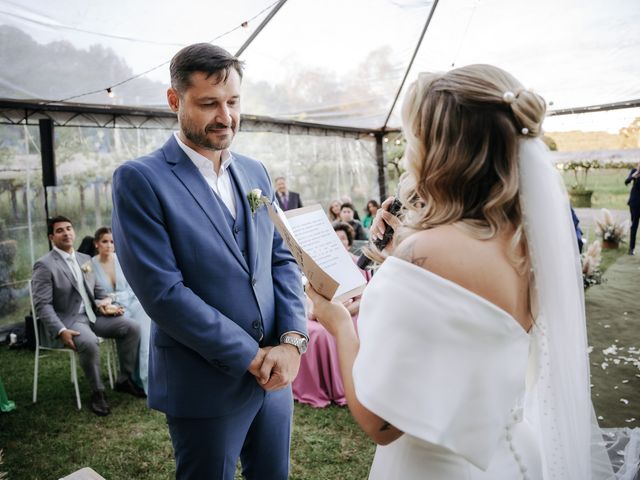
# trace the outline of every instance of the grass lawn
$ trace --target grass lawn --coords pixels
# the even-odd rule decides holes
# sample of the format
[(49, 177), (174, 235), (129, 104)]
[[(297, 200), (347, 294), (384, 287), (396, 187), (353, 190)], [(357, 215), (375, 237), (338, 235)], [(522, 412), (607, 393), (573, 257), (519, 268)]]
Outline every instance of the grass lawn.
[[(630, 187), (624, 185), (624, 181), (628, 175), (629, 171), (625, 169), (592, 169), (588, 175), (586, 187), (594, 191), (592, 198), (592, 208), (599, 209), (601, 208), (626, 210)], [(567, 189), (570, 189), (575, 182), (574, 174), (570, 171), (564, 171), (563, 176)]]
[[(10, 399), (16, 402), (18, 409), (8, 414), (0, 414), (0, 449), (4, 449), (4, 465), (0, 466), (0, 472), (8, 472), (8, 480), (46, 480), (59, 478), (85, 466), (90, 466), (108, 480), (158, 480), (174, 478), (174, 463), (171, 445), (163, 414), (147, 409), (145, 402), (117, 392), (107, 392), (113, 414), (107, 417), (97, 417), (88, 408), (87, 385), (79, 370), (83, 407), (80, 412), (75, 408), (74, 391), (69, 379), (69, 361), (66, 355), (54, 354), (41, 361), (38, 403), (31, 404), (33, 353), (29, 351), (10, 351), (3, 345), (0, 349), (0, 376)], [(291, 479), (362, 479), (367, 477), (375, 446), (357, 428), (345, 407), (317, 409), (295, 403), (295, 407), (291, 454)]]

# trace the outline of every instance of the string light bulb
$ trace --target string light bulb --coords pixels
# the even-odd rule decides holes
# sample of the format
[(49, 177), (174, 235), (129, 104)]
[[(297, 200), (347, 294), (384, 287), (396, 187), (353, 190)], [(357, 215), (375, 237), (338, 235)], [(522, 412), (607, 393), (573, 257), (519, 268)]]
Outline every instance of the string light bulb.
[(110, 86), (106, 90), (107, 94), (109, 98), (114, 98), (115, 96), (115, 94)]
[(388, 143), (389, 141), (388, 137), (384, 137), (383, 139), (384, 143)]

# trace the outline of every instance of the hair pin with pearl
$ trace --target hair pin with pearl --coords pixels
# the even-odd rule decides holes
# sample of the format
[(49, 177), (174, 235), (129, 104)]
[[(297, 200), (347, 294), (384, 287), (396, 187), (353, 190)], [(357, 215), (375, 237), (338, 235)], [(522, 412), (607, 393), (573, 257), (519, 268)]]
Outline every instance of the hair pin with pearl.
[(503, 99), (506, 103), (511, 104), (516, 100), (516, 98), (515, 94), (511, 91), (506, 91), (503, 95)]
[(521, 132), (523, 135), (527, 135), (529, 133), (529, 129), (525, 127), (524, 126), (521, 130)]

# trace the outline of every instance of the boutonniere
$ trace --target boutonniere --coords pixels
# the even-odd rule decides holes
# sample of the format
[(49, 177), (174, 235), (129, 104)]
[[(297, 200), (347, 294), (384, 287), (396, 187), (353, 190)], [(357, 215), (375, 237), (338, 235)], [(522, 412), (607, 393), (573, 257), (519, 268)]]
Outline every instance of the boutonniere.
[(92, 272), (92, 268), (90, 260), (81, 266), (81, 270), (85, 273), (89, 273)]
[(259, 208), (264, 205), (270, 203), (269, 199), (266, 196), (262, 195), (262, 191), (258, 188), (253, 188), (247, 195), (247, 197), (252, 214), (254, 216)]

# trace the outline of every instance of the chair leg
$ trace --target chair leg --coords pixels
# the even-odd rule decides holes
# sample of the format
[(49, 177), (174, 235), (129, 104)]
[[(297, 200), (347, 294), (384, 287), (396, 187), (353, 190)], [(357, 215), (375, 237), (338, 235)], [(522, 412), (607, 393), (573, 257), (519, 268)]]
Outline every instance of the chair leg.
[(76, 396), (77, 406), (78, 410), (81, 410), (81, 402), (77, 375), (76, 360), (75, 353), (71, 350), (70, 354), (71, 374)]
[(37, 403), (38, 378), (39, 368), (39, 349), (36, 345), (35, 354), (34, 372), (33, 391), (32, 399), (33, 403)]

